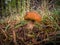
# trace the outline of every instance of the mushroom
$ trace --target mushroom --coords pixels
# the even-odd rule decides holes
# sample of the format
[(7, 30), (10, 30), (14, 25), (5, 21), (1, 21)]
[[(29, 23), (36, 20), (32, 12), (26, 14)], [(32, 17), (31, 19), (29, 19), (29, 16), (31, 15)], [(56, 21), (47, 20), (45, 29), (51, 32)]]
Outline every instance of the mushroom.
[(40, 23), (42, 18), (41, 19), (41, 15), (40, 15), (36, 12), (32, 11), (34, 12), (30, 11), (32, 12), (27, 12), (25, 16), (24, 15), (24, 19), (29, 21), (27, 25), (27, 28), (32, 30), (34, 26), (34, 22), (36, 22)]

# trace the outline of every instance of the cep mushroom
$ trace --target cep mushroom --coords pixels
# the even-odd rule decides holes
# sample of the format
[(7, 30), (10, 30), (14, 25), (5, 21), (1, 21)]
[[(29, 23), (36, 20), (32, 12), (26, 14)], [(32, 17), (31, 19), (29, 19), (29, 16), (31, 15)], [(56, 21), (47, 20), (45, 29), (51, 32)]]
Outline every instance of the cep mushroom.
[(32, 30), (34, 26), (34, 22), (36, 22), (40, 23), (41, 21), (41, 15), (40, 15), (36, 12), (27, 12), (25, 16), (24, 15), (24, 19), (29, 21), (27, 25), (27, 28)]

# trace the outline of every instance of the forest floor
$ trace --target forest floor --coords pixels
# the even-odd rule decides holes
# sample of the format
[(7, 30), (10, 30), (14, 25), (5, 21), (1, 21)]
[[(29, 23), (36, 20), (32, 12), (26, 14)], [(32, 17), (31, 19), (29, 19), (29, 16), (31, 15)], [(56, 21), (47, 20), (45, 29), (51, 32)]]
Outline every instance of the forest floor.
[[(23, 26), (19, 26), (20, 27), (14, 28), (14, 27), (9, 27), (8, 25), (7, 27), (5, 26), (6, 24), (0, 24), (0, 45), (45, 45), (47, 41), (48, 42), (48, 41), (54, 41), (55, 40), (56, 32), (55, 31), (54, 28), (48, 26), (47, 27), (44, 27), (42, 29), (35, 26), (34, 27), (32, 30), (29, 30), (26, 28), (26, 25), (23, 25)], [(52, 42), (50, 45), (54, 45)], [(44, 31), (47, 30), (48, 32)], [(48, 30), (50, 30), (49, 32)], [(8, 28), (8, 29), (7, 29)], [(48, 30), (47, 29), (48, 29)]]

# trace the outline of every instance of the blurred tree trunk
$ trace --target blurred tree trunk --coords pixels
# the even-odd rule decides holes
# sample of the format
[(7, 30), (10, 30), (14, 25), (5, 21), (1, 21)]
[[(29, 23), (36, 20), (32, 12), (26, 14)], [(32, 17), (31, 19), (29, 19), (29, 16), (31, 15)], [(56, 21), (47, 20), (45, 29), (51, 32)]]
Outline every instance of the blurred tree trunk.
[(16, 8), (18, 14), (18, 0), (16, 0), (15, 4), (16, 2)]
[(0, 19), (2, 16), (2, 0), (0, 0)]
[(6, 7), (5, 0), (0, 0), (0, 18), (1, 18), (6, 15)]

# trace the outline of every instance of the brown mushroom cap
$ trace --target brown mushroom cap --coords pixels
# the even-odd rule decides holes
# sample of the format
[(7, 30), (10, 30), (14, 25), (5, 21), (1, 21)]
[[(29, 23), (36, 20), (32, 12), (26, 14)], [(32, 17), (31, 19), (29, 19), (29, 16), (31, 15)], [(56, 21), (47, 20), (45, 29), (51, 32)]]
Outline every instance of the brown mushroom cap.
[(25, 16), (24, 17), (25, 20), (32, 20), (37, 22), (41, 22), (41, 15), (40, 15), (36, 12), (27, 12)]

